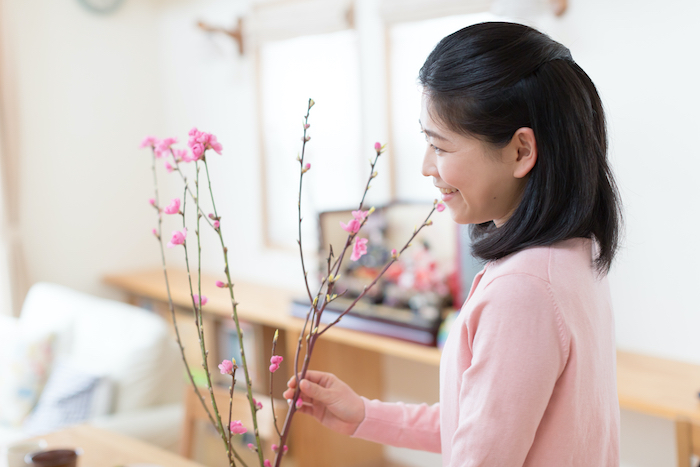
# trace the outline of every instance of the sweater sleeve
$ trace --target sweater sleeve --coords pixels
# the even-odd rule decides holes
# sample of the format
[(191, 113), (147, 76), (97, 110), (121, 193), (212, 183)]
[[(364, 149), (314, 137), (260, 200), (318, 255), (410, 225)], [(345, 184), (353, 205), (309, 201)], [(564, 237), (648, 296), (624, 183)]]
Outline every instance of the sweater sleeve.
[(440, 429), (440, 407), (439, 403), (431, 405), (421, 404), (387, 403), (362, 397), (365, 405), (365, 417), (352, 436), (363, 439), (383, 444), (433, 452), (437, 453), (441, 452)]
[(486, 286), (479, 302), (467, 319), (467, 336), (472, 353), (471, 365), (456, 379), (461, 382), (459, 394), (459, 422), (451, 441), (450, 467), (521, 467), (525, 461), (551, 397), (557, 380), (563, 371), (569, 356), (570, 337), (557, 307), (548, 282), (540, 278), (526, 274), (518, 273), (498, 277)]

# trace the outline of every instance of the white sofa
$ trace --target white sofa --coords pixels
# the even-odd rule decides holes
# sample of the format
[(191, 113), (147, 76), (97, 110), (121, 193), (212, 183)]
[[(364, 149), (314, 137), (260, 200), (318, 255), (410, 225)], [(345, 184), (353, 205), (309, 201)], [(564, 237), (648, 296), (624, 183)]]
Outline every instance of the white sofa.
[[(108, 403), (102, 407), (103, 415), (91, 417), (88, 422), (96, 426), (128, 435), (171, 450), (177, 449), (182, 421), (183, 366), (174, 339), (169, 331), (171, 325), (154, 313), (123, 303), (90, 296), (56, 284), (38, 283), (30, 289), (19, 318), (0, 317), (0, 330), (5, 329), (7, 342), (17, 334), (25, 336), (50, 336), (51, 364), (47, 366), (48, 382), (59, 367), (67, 365), (98, 376), (102, 387), (111, 389), (100, 393), (108, 396)], [(0, 448), (36, 432), (27, 432), (29, 415), (22, 425), (0, 426)]]

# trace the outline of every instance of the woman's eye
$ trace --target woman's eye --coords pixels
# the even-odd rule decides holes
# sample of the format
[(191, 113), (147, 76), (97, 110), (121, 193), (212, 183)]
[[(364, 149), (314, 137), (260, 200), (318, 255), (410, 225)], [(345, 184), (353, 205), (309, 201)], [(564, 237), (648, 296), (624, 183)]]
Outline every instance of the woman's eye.
[(441, 151), (441, 149), (437, 147), (432, 144), (429, 145), (433, 148), (433, 149), (436, 154), (439, 154)]

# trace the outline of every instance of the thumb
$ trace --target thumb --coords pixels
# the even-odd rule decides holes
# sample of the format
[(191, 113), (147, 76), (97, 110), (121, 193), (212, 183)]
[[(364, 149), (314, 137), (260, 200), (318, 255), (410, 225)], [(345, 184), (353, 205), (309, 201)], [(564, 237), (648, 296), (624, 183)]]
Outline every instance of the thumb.
[(324, 404), (330, 403), (332, 398), (329, 390), (319, 385), (305, 379), (300, 382), (300, 388), (303, 393), (308, 396)]

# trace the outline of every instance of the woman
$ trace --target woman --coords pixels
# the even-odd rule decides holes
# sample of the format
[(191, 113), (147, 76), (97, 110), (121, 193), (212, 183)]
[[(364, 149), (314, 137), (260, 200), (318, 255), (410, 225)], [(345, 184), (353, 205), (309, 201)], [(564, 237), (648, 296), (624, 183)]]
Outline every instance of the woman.
[[(619, 466), (619, 408), (617, 399), (614, 324), (606, 275), (617, 251), (621, 219), (619, 197), (607, 159), (607, 139), (602, 105), (594, 84), (573, 60), (568, 49), (535, 29), (519, 24), (494, 22), (472, 25), (444, 38), (434, 49), (419, 72), (423, 95), (420, 123), (428, 144), (422, 169), (440, 191), (455, 223), (471, 224), (472, 254), (488, 263), (475, 279), (468, 297), (443, 349), (440, 368), (440, 402), (432, 406), (371, 401), (358, 395), (332, 374), (310, 371), (300, 385), (305, 404), (300, 411), (312, 415), (328, 427), (345, 434), (395, 446), (441, 452), (444, 466)], [(296, 378), (292, 378), (284, 397), (292, 397)]]

